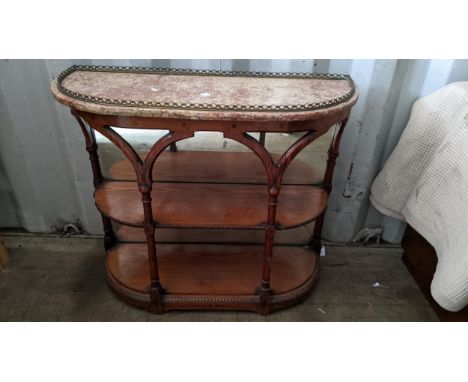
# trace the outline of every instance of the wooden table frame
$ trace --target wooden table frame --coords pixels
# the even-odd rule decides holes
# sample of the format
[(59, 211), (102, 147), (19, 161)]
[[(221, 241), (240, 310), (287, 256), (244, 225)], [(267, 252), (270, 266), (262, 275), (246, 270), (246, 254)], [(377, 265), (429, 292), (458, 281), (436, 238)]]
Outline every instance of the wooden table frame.
[[(95, 114), (71, 108), (71, 112), (78, 122), (83, 133), (92, 169), (94, 186), (99, 187), (104, 181), (99, 160), (98, 149), (94, 132), (97, 131), (117, 146), (130, 162), (135, 172), (144, 213), (144, 227), (151, 284), (149, 293), (151, 301), (144, 301), (138, 294), (128, 290), (108, 274), (108, 279), (111, 286), (119, 297), (134, 305), (146, 308), (155, 313), (162, 313), (167, 310), (174, 309), (240, 309), (253, 310), (261, 314), (290, 305), (304, 298), (311, 292), (317, 277), (317, 268), (315, 267), (307, 282), (295, 289), (281, 295), (275, 295), (270, 282), (274, 234), (278, 227), (276, 219), (278, 200), (281, 191), (283, 175), (291, 162), (304, 148), (328, 131), (330, 127), (338, 124), (339, 128), (330, 145), (327, 164), (322, 186), (328, 195), (331, 191), (333, 174), (341, 138), (349, 116), (350, 109), (317, 120), (284, 122), (251, 122), (204, 120), (183, 120), (140, 117), (129, 117)], [(225, 138), (229, 138), (246, 146), (257, 156), (264, 166), (268, 181), (267, 221), (261, 228), (265, 230), (265, 237), (261, 277), (259, 277), (258, 287), (251, 296), (223, 297), (216, 296), (180, 297), (168, 295), (160, 280), (155, 239), (155, 229), (159, 223), (153, 219), (151, 192), (153, 188), (153, 168), (160, 154), (168, 147), (175, 151), (175, 142), (195, 136), (196, 131), (215, 131), (222, 132)], [(143, 161), (132, 146), (110, 126), (129, 128), (170, 130), (154, 144)], [(248, 132), (297, 132), (301, 131), (305, 133), (275, 161), (264, 146), (264, 142), (255, 140)], [(104, 243), (107, 251), (112, 250), (116, 243), (116, 237), (113, 231), (110, 217), (101, 212), (104, 231)], [(321, 233), (325, 211), (323, 210), (316, 219), (311, 245), (318, 254), (321, 248)]]
[[(92, 168), (95, 190), (94, 199), (103, 221), (107, 281), (118, 297), (131, 304), (158, 313), (176, 309), (199, 309), (248, 310), (264, 314), (296, 303), (311, 293), (317, 279), (323, 220), (341, 138), (352, 108), (358, 98), (353, 80), (347, 74), (235, 72), (177, 69), (74, 65), (61, 73), (51, 82), (51, 91), (57, 101), (69, 107), (82, 129)], [(219, 132), (249, 149), (244, 153), (191, 151), (177, 152), (176, 142), (193, 137), (198, 131)], [(324, 175), (317, 176), (306, 164), (294, 160), (301, 151), (328, 131), (333, 125), (335, 130), (328, 153), (328, 161)], [(167, 134), (154, 143), (148, 153), (139, 153), (113, 128), (168, 130)], [(100, 165), (95, 132), (99, 132), (116, 146), (127, 159), (112, 165), (105, 179)], [(306, 247), (274, 245), (276, 232), (306, 225), (313, 220), (314, 228)], [(265, 147), (265, 133), (300, 133), (304, 133), (282, 155), (270, 154)], [(187, 241), (179, 229), (196, 230), (197, 243)], [(173, 242), (157, 240), (155, 235), (165, 229), (172, 232)], [(223, 229), (221, 244), (205, 233)], [(252, 138), (251, 132), (259, 134), (259, 140)], [(255, 237), (254, 244), (249, 244), (250, 236)], [(264, 230), (264, 239), (257, 237)]]

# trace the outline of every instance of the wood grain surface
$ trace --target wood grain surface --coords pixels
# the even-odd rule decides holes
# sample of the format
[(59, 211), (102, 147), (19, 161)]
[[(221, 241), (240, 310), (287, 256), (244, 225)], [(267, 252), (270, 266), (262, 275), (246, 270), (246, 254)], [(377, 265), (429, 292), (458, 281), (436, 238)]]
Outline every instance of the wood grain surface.
[[(200, 245), (178, 244), (159, 244), (157, 248), (158, 265), (161, 283), (167, 294), (202, 295), (254, 295), (258, 286), (262, 269), (263, 251), (263, 246), (241, 245), (218, 245), (208, 244)], [(303, 248), (282, 246), (274, 248), (271, 281), (271, 287), (275, 294), (291, 291), (305, 283), (315, 271), (317, 258), (314, 252)], [(141, 292), (149, 292), (150, 279), (146, 245), (142, 244), (119, 244), (107, 253), (107, 264), (108, 270), (117, 280), (130, 289)]]
[[(177, 227), (202, 227), (261, 228), (267, 220), (268, 193), (266, 186), (258, 185), (211, 184), (192, 183), (188, 184), (178, 183), (156, 183), (151, 194), (153, 217), (158, 226)], [(103, 214), (119, 222), (142, 227), (144, 218), (141, 196), (136, 183), (120, 181), (107, 181), (97, 188), (95, 194), (96, 205)], [(279, 199), (278, 212), (276, 222), (286, 228), (302, 225), (318, 216), (326, 208), (327, 198), (327, 193), (318, 187), (308, 186), (291, 186), (283, 186)]]

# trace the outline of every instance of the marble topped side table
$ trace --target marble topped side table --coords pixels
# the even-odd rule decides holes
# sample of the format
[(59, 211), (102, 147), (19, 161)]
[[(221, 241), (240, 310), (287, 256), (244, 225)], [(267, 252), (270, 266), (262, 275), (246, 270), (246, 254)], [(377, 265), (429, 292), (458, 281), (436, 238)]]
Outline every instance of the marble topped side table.
[[(131, 304), (158, 313), (176, 309), (214, 309), (249, 310), (264, 314), (294, 304), (310, 294), (317, 278), (322, 225), (341, 137), (352, 107), (358, 98), (352, 79), (346, 75), (286, 73), (252, 73), (145, 68), (89, 66), (78, 65), (65, 70), (50, 86), (55, 99), (70, 108), (83, 132), (93, 172), (96, 205), (102, 216), (106, 254), (106, 270), (108, 283), (118, 297)], [(264, 245), (191, 243), (160, 243), (157, 239), (158, 230), (200, 228), (209, 236), (212, 229), (263, 230), (265, 235)], [(192, 137), (196, 131), (215, 131), (246, 146), (252, 152), (240, 153), (181, 151), (173, 153), (166, 150), (178, 141)], [(322, 180), (310, 180), (308, 165), (297, 165), (293, 160), (301, 150), (332, 128), (337, 128), (328, 153), (327, 166)], [(113, 127), (132, 129), (160, 129), (170, 131), (154, 143), (148, 153), (141, 155)], [(274, 246), (274, 232), (300, 226), (315, 220), (314, 231), (310, 247)], [(94, 130), (108, 139), (128, 158), (110, 168), (111, 178), (103, 178)], [(304, 132), (282, 155), (271, 155), (260, 140), (255, 139), (249, 132), (269, 133)], [(117, 222), (126, 227), (135, 227), (145, 232), (145, 243), (121, 240), (112, 227)], [(219, 179), (229, 172), (229, 179)]]

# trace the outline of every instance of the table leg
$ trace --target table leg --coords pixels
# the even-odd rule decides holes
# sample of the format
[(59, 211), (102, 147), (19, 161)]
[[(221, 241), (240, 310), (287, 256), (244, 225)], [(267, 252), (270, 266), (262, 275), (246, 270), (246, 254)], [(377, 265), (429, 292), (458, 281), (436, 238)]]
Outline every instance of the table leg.
[[(88, 151), (93, 175), (93, 181), (94, 187), (98, 187), (104, 180), (101, 169), (98, 152), (98, 147), (93, 129), (87, 127), (81, 118), (77, 115), (72, 108), (71, 113), (77, 121), (81, 129), (85, 139), (86, 149)], [(105, 250), (112, 248), (116, 242), (116, 238), (112, 226), (111, 220), (102, 214), (101, 215), (104, 233), (104, 246)]]
[[(329, 148), (328, 152), (328, 156), (327, 165), (322, 186), (326, 191), (329, 196), (332, 189), (332, 185), (333, 175), (336, 163), (336, 160), (339, 154), (339, 149), (341, 138), (348, 120), (347, 118), (340, 123), (340, 126), (338, 132), (332, 141)], [(314, 229), (310, 244), (316, 252), (320, 253), (322, 245), (321, 234), (325, 215), (325, 211), (317, 218), (314, 225)]]

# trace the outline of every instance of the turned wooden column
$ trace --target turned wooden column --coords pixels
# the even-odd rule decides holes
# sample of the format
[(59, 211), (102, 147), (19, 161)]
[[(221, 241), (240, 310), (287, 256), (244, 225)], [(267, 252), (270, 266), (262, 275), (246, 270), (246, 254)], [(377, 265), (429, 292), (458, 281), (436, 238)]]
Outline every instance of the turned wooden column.
[[(93, 128), (88, 129), (83, 121), (73, 108), (71, 109), (71, 113), (77, 121), (81, 129), (85, 139), (86, 149), (89, 155), (93, 176), (93, 184), (95, 188), (102, 184), (104, 179), (103, 177), (98, 154), (98, 147)], [(112, 226), (111, 220), (101, 213), (104, 235), (104, 248), (107, 250), (111, 248), (115, 245), (116, 239)]]
[[(345, 118), (340, 124), (338, 132), (330, 144), (328, 152), (328, 156), (327, 165), (323, 181), (322, 186), (326, 191), (329, 196), (332, 189), (332, 184), (333, 176), (337, 158), (339, 154), (339, 148), (341, 140), (342, 135), (349, 119)], [(311, 244), (315, 251), (320, 254), (322, 246), (322, 242), (321, 238), (325, 214), (325, 210), (316, 220), (314, 226), (313, 236), (311, 242)]]
[(274, 237), (276, 229), (275, 225), (276, 221), (276, 210), (278, 202), (278, 197), (280, 190), (280, 188), (274, 185), (268, 188), (268, 210), (267, 221), (265, 231), (265, 238), (263, 262), (261, 286), (258, 291), (260, 300), (258, 313), (265, 315), (270, 312), (270, 306), (272, 291), (270, 285), (270, 278), (273, 249)]
[(158, 268), (155, 238), (155, 224), (153, 219), (151, 203), (152, 201), (151, 193), (152, 189), (152, 182), (150, 183), (139, 183), (138, 186), (142, 196), (141, 200), (142, 200), (144, 212), (144, 230), (146, 237), (147, 249), (150, 268), (151, 286), (150, 284), (151, 292), (151, 310), (155, 313), (159, 314), (163, 313), (162, 297), (163, 289), (160, 282)]

